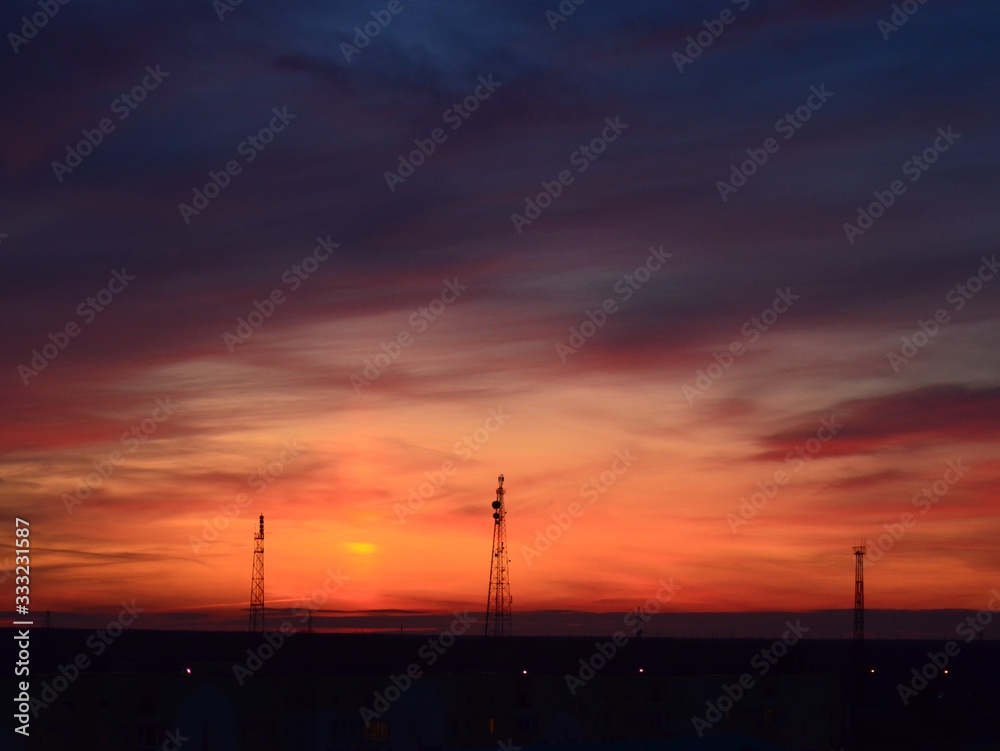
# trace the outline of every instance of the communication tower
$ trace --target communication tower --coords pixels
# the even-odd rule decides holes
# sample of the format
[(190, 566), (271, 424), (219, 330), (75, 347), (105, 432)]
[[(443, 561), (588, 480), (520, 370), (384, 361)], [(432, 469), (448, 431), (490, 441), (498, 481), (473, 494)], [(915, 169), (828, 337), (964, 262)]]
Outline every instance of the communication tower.
[(864, 594), (863, 571), (863, 560), (867, 548), (863, 545), (853, 547), (856, 562), (855, 571), (855, 595), (854, 618), (854, 641), (857, 643), (863, 642), (865, 630), (864, 621)]
[(512, 634), (511, 619), (511, 599), (508, 574), (509, 562), (506, 540), (506, 514), (504, 501), (505, 491), (503, 485), (504, 477), (501, 473), (498, 477), (498, 487), (496, 493), (496, 500), (492, 503), (494, 524), (489, 588), (484, 632), (486, 636), (508, 636)]
[(255, 542), (251, 586), (251, 597), (249, 619), (249, 632), (265, 632), (264, 580), (263, 565), (264, 518), (262, 513), (259, 519), (259, 530), (254, 537)]

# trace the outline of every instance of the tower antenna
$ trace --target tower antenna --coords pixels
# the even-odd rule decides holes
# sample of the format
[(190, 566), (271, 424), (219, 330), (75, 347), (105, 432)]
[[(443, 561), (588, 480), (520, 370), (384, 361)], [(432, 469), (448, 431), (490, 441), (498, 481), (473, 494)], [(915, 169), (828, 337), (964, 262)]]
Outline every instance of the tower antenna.
[(863, 643), (865, 634), (864, 613), (864, 593), (863, 570), (863, 562), (866, 551), (866, 546), (863, 544), (853, 547), (856, 562), (855, 571), (855, 595), (854, 618), (854, 643)]
[(254, 537), (255, 542), (251, 586), (251, 595), (249, 619), (249, 629), (251, 633), (258, 632), (263, 633), (265, 629), (264, 582), (263, 562), (264, 517), (261, 513), (259, 520), (259, 530)]
[(492, 503), (494, 524), (492, 552), (484, 635), (491, 636), (491, 619), (493, 636), (508, 636), (512, 634), (511, 619), (511, 599), (508, 574), (509, 561), (506, 542), (506, 514), (504, 501), (505, 491), (503, 484), (505, 475), (501, 474), (498, 477), (498, 487), (496, 493), (496, 500)]

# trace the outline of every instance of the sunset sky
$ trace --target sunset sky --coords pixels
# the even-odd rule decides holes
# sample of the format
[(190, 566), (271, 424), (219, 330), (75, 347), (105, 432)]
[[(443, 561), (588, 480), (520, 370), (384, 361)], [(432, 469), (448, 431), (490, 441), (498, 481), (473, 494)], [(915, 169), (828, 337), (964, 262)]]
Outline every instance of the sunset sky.
[(868, 539), (867, 606), (886, 609), (983, 608), (1000, 582), (1000, 345), (998, 16), (989, 2), (928, 3), (890, 29), (891, 5), (854, 1), (585, 2), (560, 20), (552, 2), (323, 3), (68, 3), (29, 38), (21, 28), (39, 5), (19, 0), (3, 8), (4, 51), (0, 254), (3, 315), (0, 504), (8, 531), (0, 555), (13, 564), (13, 517), (32, 522), (32, 608), (84, 624), (136, 599), (150, 628), (244, 626), (257, 515), (266, 515), (265, 589), (269, 609), (303, 604), (338, 570), (344, 583), (319, 609), (369, 615), (373, 625), (485, 606), (497, 474), (505, 474), (513, 610), (621, 612), (643, 604), (671, 579), (680, 588), (664, 609), (676, 612), (848, 609), (853, 605), (853, 544)]

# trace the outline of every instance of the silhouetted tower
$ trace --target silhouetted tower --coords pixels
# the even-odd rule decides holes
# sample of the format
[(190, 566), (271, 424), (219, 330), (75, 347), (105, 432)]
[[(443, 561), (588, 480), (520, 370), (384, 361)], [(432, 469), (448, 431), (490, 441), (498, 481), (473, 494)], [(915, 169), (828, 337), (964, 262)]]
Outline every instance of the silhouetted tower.
[(251, 597), (249, 619), (249, 632), (265, 632), (264, 580), (263, 565), (264, 518), (262, 513), (259, 519), (259, 531), (254, 537), (255, 542), (251, 588)]
[(864, 544), (853, 548), (856, 561), (855, 572), (855, 595), (854, 618), (854, 642), (863, 642), (865, 633), (864, 616), (864, 594), (863, 571), (863, 561), (866, 550)]
[(484, 633), (487, 636), (491, 635), (491, 618), (492, 620), (492, 636), (508, 636), (512, 634), (511, 619), (511, 599), (508, 574), (509, 561), (506, 543), (506, 514), (504, 502), (505, 491), (503, 485), (504, 477), (501, 473), (498, 477), (497, 499), (492, 503), (494, 526), (490, 576)]

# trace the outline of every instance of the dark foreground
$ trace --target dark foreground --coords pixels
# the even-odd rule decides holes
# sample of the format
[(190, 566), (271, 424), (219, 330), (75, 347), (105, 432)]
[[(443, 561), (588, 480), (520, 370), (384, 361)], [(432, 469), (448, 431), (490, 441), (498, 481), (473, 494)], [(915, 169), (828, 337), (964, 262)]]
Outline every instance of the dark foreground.
[[(861, 654), (851, 642), (799, 639), (787, 631), (785, 641), (632, 638), (485, 638), (465, 636), (269, 634), (127, 631), (113, 639), (94, 638), (94, 632), (52, 629), (31, 631), (29, 740), (17, 735), (18, 686), (0, 748), (79, 749), (241, 749), (527, 749), (550, 745), (597, 749), (975, 749), (1000, 748), (1000, 643), (976, 641), (954, 645), (947, 655), (944, 642), (868, 641)], [(4, 631), (8, 645), (16, 640), (13, 631)]]

